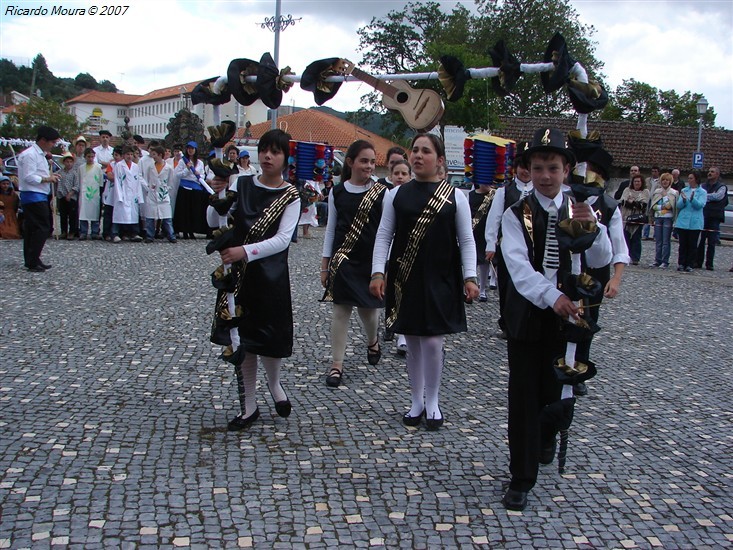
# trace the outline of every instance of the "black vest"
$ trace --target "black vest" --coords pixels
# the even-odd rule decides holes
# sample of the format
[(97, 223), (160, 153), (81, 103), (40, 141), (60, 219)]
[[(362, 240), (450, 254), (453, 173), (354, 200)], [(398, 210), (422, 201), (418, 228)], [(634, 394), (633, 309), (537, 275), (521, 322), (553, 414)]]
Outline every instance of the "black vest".
[[(543, 319), (547, 319), (547, 312), (539, 308), (530, 302), (516, 290), (510, 275), (506, 293), (506, 304), (504, 315), (509, 336), (513, 339), (528, 341), (539, 341), (541, 336)], [(535, 270), (540, 273), (544, 273), (543, 265), (548, 215), (534, 195), (531, 194), (510, 207), (513, 214), (517, 216), (522, 227), (529, 260)], [(557, 272), (556, 282), (560, 283), (565, 275), (571, 272), (571, 256), (569, 251), (560, 249), (560, 266)], [(524, 218), (524, 207), (526, 203), (529, 207), (532, 214), (532, 224), (533, 234), (531, 239), (525, 225)], [(562, 205), (558, 213), (558, 223), (568, 217), (568, 198), (564, 196)], [(555, 316), (559, 324), (560, 319)]]
[[(724, 210), (725, 212), (725, 206), (728, 204), (727, 191), (722, 200), (716, 201), (712, 201), (708, 200), (703, 210), (704, 218), (708, 219), (724, 221), (725, 217)], [(719, 180), (710, 186), (709, 182), (702, 183), (702, 187), (709, 195), (714, 193), (722, 187), (726, 187)]]

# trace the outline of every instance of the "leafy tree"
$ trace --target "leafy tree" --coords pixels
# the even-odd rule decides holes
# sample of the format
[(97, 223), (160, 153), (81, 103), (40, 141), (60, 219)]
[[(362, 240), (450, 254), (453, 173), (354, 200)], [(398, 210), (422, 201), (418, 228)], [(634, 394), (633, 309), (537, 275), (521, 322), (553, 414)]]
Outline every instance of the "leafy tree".
[[(615, 93), (611, 94), (611, 100), (601, 114), (601, 118), (605, 120), (625, 120), (642, 123), (651, 123), (678, 126), (697, 126), (699, 122), (696, 105), (701, 95), (687, 91), (680, 95), (674, 90), (662, 91), (648, 84), (631, 79), (626, 79), (616, 88)], [(709, 107), (703, 118), (703, 125), (710, 128), (714, 127), (716, 115), (713, 108)]]
[(79, 73), (74, 80), (75, 85), (83, 89), (96, 90), (98, 86), (96, 79), (88, 73)]
[(199, 145), (198, 154), (201, 159), (209, 150), (204, 133), (204, 127), (202, 119), (188, 109), (184, 108), (177, 112), (167, 125), (169, 133), (164, 138), (167, 147), (172, 147), (176, 144), (180, 144), (184, 145), (189, 141), (196, 141)]
[(35, 139), (37, 126), (46, 125), (56, 128), (64, 139), (70, 141), (83, 130), (82, 125), (78, 124), (75, 116), (69, 113), (63, 105), (58, 102), (49, 99), (32, 97), (29, 102), (19, 105), (16, 110), (8, 116), (8, 120), (0, 129), (3, 136), (27, 139)]
[(118, 92), (118, 88), (111, 81), (107, 80), (103, 80), (98, 83), (97, 90), (104, 92), (111, 92), (115, 93)]
[[(376, 72), (419, 72), (435, 70), (441, 55), (448, 54), (460, 58), (466, 68), (493, 66), (487, 50), (502, 38), (521, 63), (541, 62), (549, 40), (557, 30), (563, 34), (571, 55), (585, 67), (590, 77), (601, 81), (602, 63), (594, 57), (595, 44), (591, 41), (595, 28), (581, 24), (577, 13), (568, 0), (547, 0), (541, 3), (534, 0), (477, 0), (478, 16), (473, 16), (464, 6), (457, 5), (450, 14), (443, 13), (435, 2), (408, 2), (403, 9), (390, 11), (384, 19), (373, 18), (369, 25), (358, 30), (363, 57), (361, 62)], [(537, 75), (522, 75), (510, 97), (502, 98), (495, 96), (488, 80), (469, 80), (466, 84), (463, 98), (457, 102), (447, 104), (442, 123), (463, 126), (469, 130), (497, 126), (499, 114), (534, 116), (556, 116), (573, 112), (564, 90), (550, 96), (544, 93)], [(375, 106), (378, 96), (373, 94), (362, 99), (366, 105)], [(415, 87), (440, 87), (435, 81), (414, 83)]]

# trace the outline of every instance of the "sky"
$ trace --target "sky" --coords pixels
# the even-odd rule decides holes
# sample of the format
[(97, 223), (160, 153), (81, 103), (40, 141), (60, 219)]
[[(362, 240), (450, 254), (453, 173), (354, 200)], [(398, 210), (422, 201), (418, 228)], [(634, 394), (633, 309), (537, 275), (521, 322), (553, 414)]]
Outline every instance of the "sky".
[[(126, 93), (142, 94), (161, 88), (226, 74), (229, 61), (234, 58), (259, 59), (264, 52), (274, 53), (274, 33), (260, 25), (275, 13), (275, 0), (190, 1), (186, 0), (106, 0), (98, 5), (90, 1), (37, 2), (0, 0), (0, 56), (27, 66), (38, 53), (42, 53), (55, 76), (72, 78), (84, 71), (99, 80), (110, 80)], [(582, 22), (595, 27), (596, 57), (605, 63), (603, 75), (612, 90), (631, 77), (660, 89), (703, 94), (717, 113), (716, 125), (733, 130), (733, 0), (572, 0)], [(390, 0), (282, 0), (281, 12), (284, 18), (290, 15), (297, 21), (280, 34), (279, 67), (289, 66), (299, 75), (311, 61), (331, 57), (345, 57), (358, 64), (361, 58), (357, 30), (394, 9), (401, 9), (406, 2)], [(367, 84), (353, 82), (343, 85), (336, 96), (324, 105), (343, 111), (359, 109), (361, 96), (372, 90)], [(316, 106), (312, 95), (296, 86), (284, 96), (283, 103), (303, 107)], [(101, 10), (104, 5), (129, 6), (120, 15), (90, 15), (90, 5)], [(61, 6), (67, 10), (85, 9), (84, 15), (52, 15), (53, 6)], [(39, 8), (47, 10), (46, 15), (13, 15), (14, 9)], [(449, 12), (460, 2), (440, 0), (443, 10)], [(461, 0), (462, 5), (475, 10), (473, 0)], [(541, 62), (542, 51), (535, 58), (524, 62)]]

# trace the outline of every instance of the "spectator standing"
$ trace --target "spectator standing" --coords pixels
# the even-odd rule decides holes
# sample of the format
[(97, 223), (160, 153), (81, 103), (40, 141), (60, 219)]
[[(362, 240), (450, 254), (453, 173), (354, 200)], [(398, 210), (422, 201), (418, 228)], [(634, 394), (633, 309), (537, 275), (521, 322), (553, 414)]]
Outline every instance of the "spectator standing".
[(707, 200), (707, 192), (700, 187), (701, 176), (699, 172), (695, 171), (688, 175), (688, 185), (680, 192), (677, 202), (677, 218), (675, 224), (678, 230), (679, 240), (679, 251), (677, 271), (692, 272), (696, 261), (698, 244), (700, 232), (704, 226), (704, 218), (703, 209)]
[(124, 146), (123, 151), (123, 160), (114, 165), (114, 203), (112, 233), (112, 242), (117, 243), (121, 242), (120, 233), (124, 230), (129, 234), (131, 242), (139, 242), (143, 240), (139, 233), (140, 205), (144, 203), (143, 187), (144, 181), (138, 165), (133, 162), (134, 156), (133, 146)]
[(642, 250), (641, 239), (641, 227), (645, 223), (647, 216), (646, 214), (650, 197), (648, 190), (644, 188), (644, 178), (639, 174), (632, 176), (630, 186), (625, 189), (621, 196), (621, 203), (622, 215), (624, 223), (624, 231), (631, 260), (632, 265), (638, 265), (641, 257)]
[(17, 239), (21, 238), (17, 215), (19, 201), (19, 197), (16, 192), (9, 177), (0, 174), (0, 239)]
[(91, 240), (98, 240), (100, 237), (100, 229), (99, 225), (100, 217), (100, 198), (104, 183), (102, 166), (96, 162), (94, 149), (88, 147), (84, 153), (85, 164), (79, 169), (80, 177), (79, 208), (79, 222), (80, 240), (86, 240), (89, 229), (91, 223)]
[(18, 155), (17, 163), (21, 205), (24, 211), (23, 230), (23, 241), (24, 265), (30, 272), (43, 272), (52, 266), (41, 261), (41, 255), (51, 227), (50, 221), (51, 215), (49, 204), (49, 197), (51, 193), (51, 185), (59, 182), (60, 176), (55, 174), (51, 174), (46, 156), (56, 144), (60, 136), (57, 130), (48, 126), (40, 126), (37, 131), (36, 142)]
[(152, 146), (149, 151), (151, 162), (145, 163), (145, 171), (143, 175), (148, 187), (146, 201), (144, 206), (145, 218), (145, 243), (152, 243), (156, 232), (155, 224), (157, 220), (161, 221), (162, 229), (169, 242), (175, 243), (176, 239), (172, 223), (172, 210), (170, 204), (169, 182), (173, 175), (173, 169), (163, 159), (165, 152), (164, 148), (160, 146)]
[(708, 170), (708, 177), (702, 187), (707, 193), (706, 205), (703, 210), (704, 220), (704, 226), (701, 233), (698, 247), (696, 265), (701, 268), (704, 264), (706, 270), (712, 271), (714, 267), (715, 248), (719, 238), (720, 223), (725, 219), (725, 208), (728, 203), (728, 189), (720, 179), (720, 169), (714, 166)]
[(65, 239), (72, 240), (78, 236), (78, 200), (80, 185), (80, 173), (76, 165), (74, 156), (70, 153), (66, 153), (62, 157), (63, 168), (60, 172), (60, 178), (57, 189), (57, 205), (60, 221), (60, 239)]
[[(659, 184), (660, 172), (660, 168), (656, 165), (651, 168), (651, 176), (646, 179), (646, 189), (649, 190), (650, 198)], [(642, 232), (642, 236), (643, 240), (651, 240), (650, 233), (651, 224), (648, 223), (643, 226)]]
[(655, 254), (655, 260), (650, 267), (654, 267), (667, 268), (669, 264), (672, 228), (676, 212), (676, 205), (678, 194), (671, 186), (673, 182), (673, 176), (669, 173), (665, 173), (661, 175), (659, 186), (652, 192), (650, 212), (653, 217), (654, 224)]
[(101, 130), (99, 133), (100, 141), (100, 145), (93, 148), (96, 162), (100, 164), (105, 172), (110, 163), (113, 161), (113, 148), (110, 144), (112, 134), (107, 130)]
[(629, 179), (622, 181), (614, 195), (614, 200), (620, 201), (622, 194), (625, 189), (629, 187), (631, 179), (636, 175), (640, 175), (640, 170), (638, 166), (630, 166), (630, 172)]

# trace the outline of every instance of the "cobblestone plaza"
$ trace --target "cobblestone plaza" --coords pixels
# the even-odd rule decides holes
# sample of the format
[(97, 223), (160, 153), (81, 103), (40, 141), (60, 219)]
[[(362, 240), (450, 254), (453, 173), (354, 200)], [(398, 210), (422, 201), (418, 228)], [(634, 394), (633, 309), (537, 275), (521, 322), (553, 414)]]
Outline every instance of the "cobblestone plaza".
[[(506, 416), (507, 344), (496, 336), (498, 297), (468, 306), (469, 332), (448, 337), (440, 405), (447, 421), (437, 433), (404, 426), (400, 420), (410, 401), (405, 362), (387, 342), (379, 366), (367, 365), (365, 340), (354, 314), (341, 388), (328, 388), (330, 305), (320, 303), (319, 271), (323, 229), (313, 229), (314, 238), (291, 245), (290, 253), (296, 341), (293, 357), (286, 359), (282, 383), (294, 407), (289, 419), (277, 417), (260, 368), (259, 420), (242, 433), (226, 432), (227, 420), (239, 412), (232, 367), (217, 359), (220, 349), (207, 341), (215, 294), (209, 278), (219, 256), (205, 256), (203, 240), (148, 244), (48, 241), (42, 260), (54, 266), (46, 273), (28, 273), (22, 266), (22, 241), (0, 241), (0, 548), (321, 548), (325, 547), (448, 548), (733, 548), (733, 273), (733, 245), (718, 247), (715, 271), (680, 272), (642, 267), (628, 267), (620, 296), (604, 305), (592, 354), (600, 372), (577, 403), (565, 473), (559, 476), (556, 463), (543, 467), (525, 512), (507, 512), (500, 502), (509, 481)], [(642, 266), (653, 261), (653, 242), (643, 242)]]

